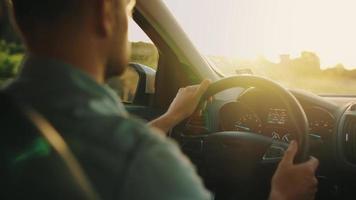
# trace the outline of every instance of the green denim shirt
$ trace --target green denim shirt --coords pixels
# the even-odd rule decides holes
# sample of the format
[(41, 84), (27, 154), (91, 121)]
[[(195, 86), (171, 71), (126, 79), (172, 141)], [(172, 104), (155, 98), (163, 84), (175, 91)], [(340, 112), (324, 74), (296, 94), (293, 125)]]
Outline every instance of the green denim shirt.
[(175, 143), (158, 132), (152, 129), (142, 122), (130, 117), (114, 91), (106, 86), (98, 84), (86, 74), (68, 64), (52, 59), (30, 56), (24, 60), (20, 74), (15, 80), (4, 88), (5, 92), (13, 96), (19, 101), (31, 106), (47, 118), (64, 138), (81, 164), (84, 170), (102, 199), (119, 199), (190, 200), (211, 199), (211, 195), (204, 187), (194, 168), (190, 162), (181, 152)]

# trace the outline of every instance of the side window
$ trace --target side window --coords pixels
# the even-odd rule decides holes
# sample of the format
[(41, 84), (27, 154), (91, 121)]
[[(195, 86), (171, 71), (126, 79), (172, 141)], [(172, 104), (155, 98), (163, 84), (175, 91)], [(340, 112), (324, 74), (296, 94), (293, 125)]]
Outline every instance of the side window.
[[(129, 31), (129, 39), (131, 46), (131, 52), (130, 63), (140, 64), (138, 65), (130, 65), (125, 72), (121, 76), (115, 77), (110, 78), (107, 83), (111, 88), (115, 90), (120, 97), (123, 102), (127, 104), (132, 104), (137, 101), (137, 98), (141, 98), (146, 94), (138, 94), (138, 92), (143, 92), (137, 89), (141, 86), (138, 84), (144, 84), (147, 78), (144, 73), (148, 70), (142, 70), (142, 68), (150, 68), (155, 71), (157, 69), (158, 57), (158, 51), (154, 44), (139, 26), (130, 18)], [(138, 70), (137, 67), (141, 67)]]
[(117, 92), (118, 95), (124, 103), (133, 103), (138, 86), (139, 82), (139, 76), (137, 72), (133, 68), (129, 67), (128, 67), (126, 71), (119, 77), (114, 77), (108, 80), (107, 84), (113, 89)]
[(18, 73), (20, 64), (24, 55), (25, 50), (22, 44), (20, 39), (17, 35), (13, 30), (8, 17), (7, 10), (5, 4), (6, 1), (0, 1), (0, 88), (15, 77)]

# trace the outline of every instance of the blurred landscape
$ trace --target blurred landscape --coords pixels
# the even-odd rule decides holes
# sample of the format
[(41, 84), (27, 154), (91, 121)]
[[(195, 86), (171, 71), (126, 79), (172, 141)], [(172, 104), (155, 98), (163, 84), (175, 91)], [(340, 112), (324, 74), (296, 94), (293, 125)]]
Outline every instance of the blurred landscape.
[[(356, 95), (356, 70), (348, 70), (341, 64), (322, 70), (320, 64), (319, 56), (312, 52), (302, 52), (298, 58), (292, 58), (288, 55), (281, 55), (278, 63), (272, 62), (262, 57), (254, 60), (247, 60), (228, 58), (216, 56), (208, 56), (217, 69), (227, 76), (239, 74), (254, 74), (264, 76), (276, 81), (289, 88), (302, 89), (319, 94), (341, 94)], [(14, 43), (8, 43), (1, 39), (0, 44), (0, 85), (7, 80), (13, 78), (18, 73), (24, 50), (22, 45)], [(142, 42), (132, 43), (132, 51), (131, 62), (137, 62), (151, 67), (156, 70), (158, 59), (158, 52), (154, 45)]]
[[(20, 43), (16, 42), (7, 42), (4, 40), (0, 40), (0, 87), (5, 82), (15, 77), (19, 71), (20, 64), (23, 58), (25, 49)], [(139, 42), (131, 43), (132, 49), (132, 53), (130, 61), (140, 63), (155, 69), (157, 68), (158, 58), (158, 52), (154, 45), (147, 43)]]
[(300, 56), (296, 58), (292, 58), (288, 55), (281, 55), (278, 63), (272, 62), (262, 57), (254, 60), (231, 59), (222, 57), (213, 56), (209, 58), (221, 72), (228, 75), (250, 73), (267, 77), (278, 82), (288, 88), (298, 89), (302, 89), (319, 94), (341, 94), (356, 95), (356, 70), (348, 70), (344, 65), (340, 64), (325, 69), (321, 69), (319, 56), (312, 52), (301, 52)]
[[(289, 88), (298, 89), (302, 89), (319, 94), (339, 94), (356, 95), (356, 66), (349, 66), (345, 67), (341, 63), (335, 66), (320, 66), (320, 60), (317, 54), (306, 51), (300, 53), (300, 57), (292, 58), (287, 54), (281, 55), (279, 62), (272, 62), (263, 57), (252, 60), (247, 60), (235, 58), (229, 58), (218, 56), (208, 56), (209, 60), (215, 65), (217, 70), (228, 76), (239, 74), (254, 74), (264, 76), (276, 81)], [(19, 68), (24, 52), (24, 48), (20, 40), (10, 26), (6, 11), (3, 6), (4, 1), (0, 1), (0, 87), (5, 82), (15, 77), (19, 70)], [(143, 64), (156, 69), (158, 61), (159, 55), (157, 50), (153, 44), (141, 42), (133, 42), (132, 49), (131, 62), (135, 62)], [(347, 70), (351, 68), (355, 70)]]

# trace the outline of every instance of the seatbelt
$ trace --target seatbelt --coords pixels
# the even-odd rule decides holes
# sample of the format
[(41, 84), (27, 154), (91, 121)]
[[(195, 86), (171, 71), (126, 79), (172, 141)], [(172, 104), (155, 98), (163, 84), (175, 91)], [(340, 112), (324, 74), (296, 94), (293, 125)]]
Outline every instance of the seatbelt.
[(35, 111), (30, 108), (25, 109), (25, 114), (33, 124), (37, 128), (39, 132), (49, 143), (58, 154), (65, 162), (65, 164), (68, 168), (71, 173), (74, 177), (74, 179), (80, 187), (88, 200), (98, 200), (100, 199), (90, 183), (90, 182), (83, 172), (83, 171), (79, 163), (64, 140), (59, 133), (55, 129), (42, 115)]

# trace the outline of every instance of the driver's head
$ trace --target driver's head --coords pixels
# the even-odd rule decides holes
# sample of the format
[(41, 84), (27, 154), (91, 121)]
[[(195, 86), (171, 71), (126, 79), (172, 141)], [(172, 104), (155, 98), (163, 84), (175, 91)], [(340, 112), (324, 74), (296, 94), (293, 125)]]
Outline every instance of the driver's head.
[(35, 54), (54, 54), (49, 56), (57, 56), (56, 54), (72, 59), (74, 63), (78, 58), (90, 60), (99, 67), (104, 68), (103, 73), (110, 73), (121, 74), (124, 70), (127, 64), (130, 51), (128, 43), (128, 19), (131, 14), (135, 0), (8, 0), (10, 7), (13, 11), (13, 19), (19, 31), (28, 50)]

